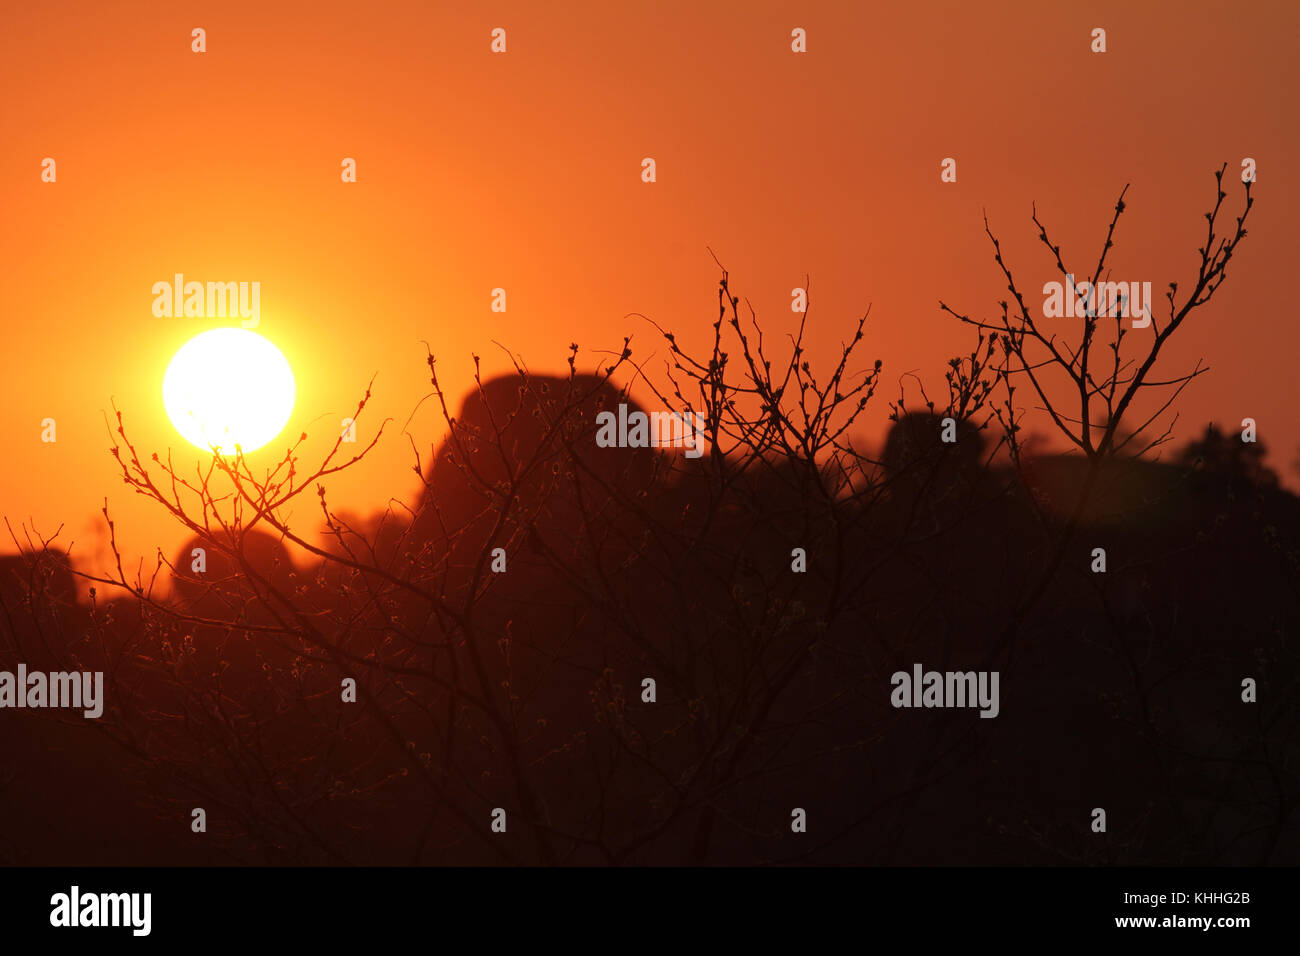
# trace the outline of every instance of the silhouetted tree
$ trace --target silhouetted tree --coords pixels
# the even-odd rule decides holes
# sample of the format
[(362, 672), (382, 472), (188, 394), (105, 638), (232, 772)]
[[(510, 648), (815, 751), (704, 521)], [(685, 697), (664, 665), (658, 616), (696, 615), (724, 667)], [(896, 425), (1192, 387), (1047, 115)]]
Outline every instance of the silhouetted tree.
[[(1172, 378), (1156, 369), (1167, 339), (1220, 285), (1253, 200), (1246, 184), (1246, 208), (1228, 237), (1215, 236), (1221, 189), (1191, 294), (1153, 322), (1142, 346), (1118, 319), (1087, 317), (1065, 335), (1033, 315), (989, 231), (1011, 297), (992, 321), (957, 316), (976, 328), (974, 347), (944, 370), (945, 396), (899, 394), (879, 458), (852, 438), (877, 392), (883, 363), (859, 361), (867, 317), (859, 318), (830, 369), (815, 369), (805, 354), (806, 313), (792, 336), (774, 344), (722, 272), (711, 338), (697, 352), (664, 328), (666, 368), (635, 367), (630, 338), (604, 366), (580, 372), (574, 344), (564, 374), (509, 373), (476, 384), (453, 414), (429, 353), (430, 385), (447, 430), (429, 457), (413, 444), (417, 499), (362, 518), (330, 505), (330, 476), (360, 463), (385, 430), (351, 456), (339, 439), (312, 469), (293, 446), (269, 472), (254, 474), (241, 454), (216, 458), (194, 478), (136, 451), (118, 414), (113, 447), (127, 484), (165, 508), (191, 537), (174, 559), (126, 573), (106, 507), (114, 571), (92, 575), (89, 607), (71, 601), (64, 564), (42, 578), (33, 559), (5, 566), (22, 591), (0, 582), (5, 611), (30, 612), (6, 626), (5, 661), (30, 652), (62, 607), (50, 660), (107, 670), (111, 710), (96, 728), (138, 772), (116, 801), (156, 808), (155, 847), (184, 829), (191, 806), (208, 807), (211, 832), (186, 852), (265, 862), (1210, 862), (1296, 859), (1296, 626), (1296, 499), (1276, 488), (1257, 445), (1243, 451), (1213, 431), (1169, 466), (1143, 460), (1169, 434), (1144, 435), (1201, 368)], [(918, 663), (929, 669), (1002, 673), (1000, 716), (890, 706), (890, 675)], [(679, 447), (603, 448), (595, 439), (601, 413), (647, 411), (614, 381), (641, 381), (656, 403), (704, 423), (700, 458)], [(1024, 389), (1075, 454), (1047, 455), (1031, 450), (1019, 395)], [(295, 507), (314, 498), (326, 540), (289, 521)], [(1248, 496), (1196, 480), (1197, 472), (1233, 474), (1252, 490)], [(1087, 812), (1099, 804), (1113, 811), (1109, 835), (1091, 834)], [(1259, 705), (1240, 704), (1239, 681), (1259, 680)], [(1173, 393), (1139, 414), (1139, 395), (1165, 387)], [(1093, 275), (1103, 277), (1122, 196)], [(1035, 215), (1040, 237), (1062, 275), (1067, 266)], [(808, 833), (791, 832), (793, 809), (808, 812)], [(1110, 558), (1104, 575), (1089, 567), (1097, 546)], [(491, 830), (496, 809), (506, 811), (506, 833)]]

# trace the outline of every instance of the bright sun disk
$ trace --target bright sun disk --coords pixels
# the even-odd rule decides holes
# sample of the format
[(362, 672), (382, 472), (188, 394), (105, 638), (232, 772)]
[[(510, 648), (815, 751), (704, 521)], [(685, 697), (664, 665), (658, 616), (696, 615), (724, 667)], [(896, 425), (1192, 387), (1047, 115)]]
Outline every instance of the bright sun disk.
[(263, 336), (243, 328), (220, 328), (202, 332), (183, 345), (172, 359), (163, 378), (163, 401), (169, 419), (184, 438), (203, 450), (233, 455), (238, 445), (246, 454), (274, 439), (286, 425), (294, 404), (295, 382), (289, 363), (279, 349)]

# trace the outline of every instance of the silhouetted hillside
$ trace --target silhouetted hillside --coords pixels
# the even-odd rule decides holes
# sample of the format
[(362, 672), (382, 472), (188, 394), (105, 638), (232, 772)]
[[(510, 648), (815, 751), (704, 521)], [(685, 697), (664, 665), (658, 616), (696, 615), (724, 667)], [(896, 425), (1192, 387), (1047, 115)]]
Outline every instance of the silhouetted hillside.
[[(988, 464), (985, 438), (966, 424), (946, 443), (940, 415), (904, 415), (889, 433), (869, 494), (827, 495), (819, 471), (774, 453), (735, 463), (666, 449), (597, 448), (594, 416), (627, 399), (598, 377), (493, 379), (467, 399), (427, 470), (427, 489), (410, 518), (393, 513), (334, 535), (325, 556), (298, 560), (267, 530), (191, 540), (176, 554), (174, 595), (166, 603), (130, 598), (76, 606), (66, 561), (51, 553), (5, 558), (1, 666), (104, 668), (111, 676), (102, 720), (30, 710), (3, 746), (6, 859), (91, 862), (498, 862), (506, 858), (573, 863), (934, 862), (1294, 862), (1300, 855), (1291, 809), (1297, 725), (1289, 691), (1296, 678), (1298, 500), (1272, 482), (1255, 485), (1210, 466), (1114, 459), (1100, 468), (1057, 568), (1053, 551), (1088, 482), (1088, 460), (1065, 455), (1024, 459), (1020, 473)], [(891, 674), (924, 670), (1000, 673), (997, 713), (892, 706)], [(509, 839), (488, 829), (494, 807), (507, 811)], [(791, 836), (792, 809), (807, 811), (807, 840)], [(190, 832), (190, 808), (206, 809), (208, 833)], [(1088, 830), (1095, 807), (1109, 814), (1107, 834)], [(1242, 702), (1244, 678), (1258, 682), (1258, 703)], [(345, 678), (358, 682), (356, 703), (343, 700)]]

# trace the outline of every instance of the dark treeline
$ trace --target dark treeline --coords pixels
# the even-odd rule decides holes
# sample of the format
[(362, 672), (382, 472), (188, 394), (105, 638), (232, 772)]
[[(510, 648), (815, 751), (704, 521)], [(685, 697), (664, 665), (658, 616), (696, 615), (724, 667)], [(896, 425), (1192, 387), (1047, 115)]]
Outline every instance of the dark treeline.
[[(391, 512), (337, 536), (333, 550), (350, 563), (291, 554), (281, 539), (255, 528), (228, 542), (197, 536), (177, 553), (172, 598), (76, 601), (66, 556), (44, 551), (4, 559), (4, 668), (106, 670), (107, 712), (98, 722), (55, 711), (5, 711), (3, 854), (9, 862), (824, 862), (1294, 862), (1296, 559), (1300, 506), (1234, 438), (1211, 431), (1171, 465), (1117, 459), (1106, 468), (1060, 570), (1008, 639), (1007, 625), (1040, 573), (1084, 473), (1080, 456), (1037, 457), (1023, 471), (985, 465), (986, 440), (972, 427), (945, 445), (937, 414), (908, 413), (891, 430), (871, 495), (817, 499), (814, 478), (778, 461), (756, 462), (720, 490), (717, 462), (664, 452), (598, 448), (589, 438), (596, 409), (627, 400), (598, 378), (494, 379), (455, 417), (465, 439), (438, 450), (418, 519), (399, 522)], [(891, 673), (999, 670), (999, 712), (891, 707)], [(532, 461), (506, 512), (474, 488), (501, 485)], [(191, 833), (191, 808), (205, 808), (209, 832)], [(491, 411), (509, 425), (479, 444)], [(360, 682), (357, 703), (343, 703), (344, 677)], [(1093, 808), (1106, 809), (1107, 833), (1091, 831)], [(1258, 702), (1242, 702), (1242, 679), (1257, 681)], [(807, 833), (791, 832), (793, 809), (807, 811)], [(506, 834), (491, 832), (491, 811), (506, 810)], [(194, 548), (206, 549), (206, 571), (190, 572)], [(504, 548), (506, 571), (492, 571), (492, 547)], [(1093, 548), (1105, 548), (1106, 571), (1094, 572)], [(643, 701), (644, 678), (655, 679), (655, 702)]]

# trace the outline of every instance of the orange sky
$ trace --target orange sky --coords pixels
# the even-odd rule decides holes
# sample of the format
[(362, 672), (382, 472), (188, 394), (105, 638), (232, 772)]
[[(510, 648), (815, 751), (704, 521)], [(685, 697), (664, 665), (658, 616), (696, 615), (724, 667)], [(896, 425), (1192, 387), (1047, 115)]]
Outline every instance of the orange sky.
[[(263, 3), (10, 4), (0, 28), (0, 186), (6, 467), (0, 471), (0, 514), (50, 533), (61, 521), (84, 559), (97, 554), (105, 494), (131, 554), (174, 553), (182, 536), (157, 507), (128, 493), (109, 454), (102, 414), (115, 398), (140, 448), (196, 455), (162, 415), (160, 384), (169, 356), (194, 334), (229, 320), (153, 317), (151, 284), (172, 277), (261, 282), (261, 332), (282, 348), (298, 375), (298, 403), (285, 436), (307, 429), (322, 443), (377, 373), (373, 410), (402, 422), (428, 388), (421, 339), (429, 340), (453, 396), (468, 388), (473, 350), (489, 372), (508, 367), (493, 339), (520, 353), (535, 371), (561, 370), (569, 341), (580, 342), (589, 367), (631, 331), (637, 359), (664, 351), (637, 311), (676, 331), (683, 344), (703, 343), (716, 308), (712, 246), (772, 332), (789, 327), (790, 290), (811, 274), (811, 358), (825, 360), (870, 303), (865, 362), (883, 358), (886, 399), (909, 369), (939, 389), (944, 361), (971, 341), (936, 301), (989, 316), (1003, 290), (980, 223), (985, 209), (1025, 287), (1055, 278), (1028, 220), (1033, 200), (1066, 254), (1092, 266), (1119, 189), (1132, 182), (1112, 261), (1115, 278), (1191, 284), (1216, 168), (1227, 161), (1230, 215), (1239, 213), (1241, 157), (1260, 164), (1250, 232), (1222, 290), (1169, 347), (1166, 370), (1185, 371), (1202, 355), (1212, 368), (1183, 395), (1177, 437), (1252, 415), (1279, 471), (1289, 472), (1300, 438), (1291, 404), (1300, 331), (1289, 310), (1296, 248), (1300, 5), (1293, 3), (482, 3)], [(409, 445), (396, 431), (364, 466), (329, 483), (334, 506), (367, 511), (415, 490)], [(428, 404), (411, 425), (422, 447), (441, 433)], [(957, 158), (958, 183), (939, 183), (939, 162)], [(341, 158), (357, 158), (358, 183), (340, 183)], [(507, 29), (508, 53), (489, 52), (491, 28)], [(1108, 53), (1091, 54), (1089, 32), (1107, 28)], [(807, 29), (808, 53), (790, 52), (790, 30)], [(507, 289), (508, 313), (490, 312), (490, 290)], [(867, 436), (883, 433), (884, 401), (867, 419)], [(655, 157), (659, 181), (641, 183), (640, 160)], [(190, 30), (206, 28), (208, 52), (191, 53)], [(39, 181), (44, 156), (57, 159), (58, 182)], [(42, 418), (56, 418), (58, 442), (40, 442)]]

